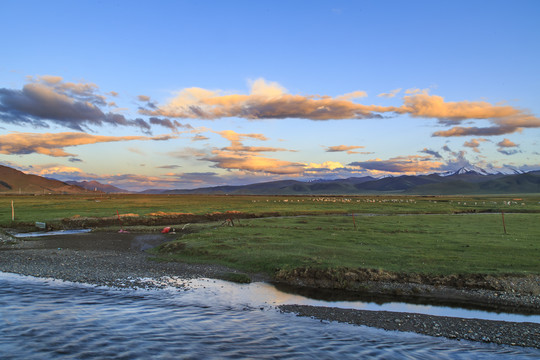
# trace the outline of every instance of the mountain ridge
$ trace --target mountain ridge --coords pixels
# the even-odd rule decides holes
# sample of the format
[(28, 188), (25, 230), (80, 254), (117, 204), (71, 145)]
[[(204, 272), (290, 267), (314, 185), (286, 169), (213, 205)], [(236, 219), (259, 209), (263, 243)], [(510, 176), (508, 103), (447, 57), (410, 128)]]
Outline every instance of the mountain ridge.
[(130, 191), (125, 190), (109, 184), (103, 184), (97, 181), (93, 180), (89, 181), (84, 180), (82, 181), (66, 181), (67, 184), (78, 186), (87, 190), (108, 193), (130, 193)]
[[(392, 194), (415, 195), (446, 195), (528, 193), (540, 193), (540, 170), (534, 170), (526, 173), (517, 171), (513, 174), (494, 173), (468, 168), (462, 168), (450, 173), (435, 173), (427, 175), (405, 175), (376, 178), (369, 176), (327, 180), (319, 179), (309, 181), (289, 180), (281, 180), (243, 185), (225, 185), (192, 189), (148, 189), (136, 193), (141, 194), (217, 194), (240, 195), (355, 195), (372, 194), (377, 195)], [(24, 173), (6, 166), (0, 165), (0, 193), (20, 194), (68, 194), (87, 193), (96, 191), (107, 193), (131, 193), (115, 186), (102, 184), (96, 181), (71, 181), (65, 182)]]
[(443, 175), (439, 174), (391, 176), (377, 179), (370, 177), (310, 181), (286, 180), (258, 183), (245, 185), (208, 187), (193, 189), (178, 189), (166, 190), (152, 189), (146, 190), (141, 193), (154, 194), (217, 194), (240, 195), (349, 195), (376, 194), (433, 195), (488, 194), (521, 193), (540, 193), (540, 171), (534, 171), (508, 175), (501, 173), (483, 175), (475, 171), (455, 171), (452, 175)]
[(64, 182), (39, 176), (38, 175), (26, 174), (21, 171), (2, 165), (0, 165), (0, 193), (21, 194), (75, 194), (84, 193), (87, 191), (80, 187), (68, 184)]

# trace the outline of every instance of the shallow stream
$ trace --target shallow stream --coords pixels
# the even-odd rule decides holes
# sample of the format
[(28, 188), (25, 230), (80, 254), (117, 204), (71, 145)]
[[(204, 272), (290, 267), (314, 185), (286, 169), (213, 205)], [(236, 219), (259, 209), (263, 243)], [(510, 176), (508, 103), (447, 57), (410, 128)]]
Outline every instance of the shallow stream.
[(208, 279), (190, 280), (168, 278), (161, 281), (164, 288), (157, 290), (123, 290), (4, 273), (0, 273), (0, 359), (85, 358), (114, 358), (118, 359), (179, 358), (353, 358), (478, 359), (539, 358), (540, 350), (534, 349), (450, 340), (408, 333), (392, 332), (347, 324), (331, 323), (280, 313), (273, 305), (284, 303), (304, 303), (302, 297), (279, 292), (269, 285), (259, 283), (243, 286)]

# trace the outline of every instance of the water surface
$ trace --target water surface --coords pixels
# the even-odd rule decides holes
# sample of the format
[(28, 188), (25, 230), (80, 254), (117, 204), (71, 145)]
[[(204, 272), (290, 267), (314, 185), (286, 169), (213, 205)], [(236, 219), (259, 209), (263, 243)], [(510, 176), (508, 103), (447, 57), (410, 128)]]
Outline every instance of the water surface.
[(0, 359), (49, 359), (60, 358), (87, 359), (98, 358), (141, 359), (156, 358), (167, 359), (190, 358), (282, 358), (287, 359), (348, 358), (481, 359), (540, 358), (540, 350), (534, 349), (450, 340), (414, 334), (393, 332), (346, 324), (331, 323), (279, 313), (266, 299), (244, 296), (245, 291), (225, 286), (212, 280), (189, 281), (176, 279), (184, 287), (153, 290), (121, 290), (10, 274), (0, 273)]

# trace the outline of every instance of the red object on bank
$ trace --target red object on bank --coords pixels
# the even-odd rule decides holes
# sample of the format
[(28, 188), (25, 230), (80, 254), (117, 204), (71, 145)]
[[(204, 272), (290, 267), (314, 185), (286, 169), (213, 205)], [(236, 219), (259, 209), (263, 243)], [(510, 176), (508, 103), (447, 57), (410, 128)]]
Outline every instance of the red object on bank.
[(171, 232), (169, 231), (171, 231), (171, 227), (166, 227), (160, 232), (164, 234)]

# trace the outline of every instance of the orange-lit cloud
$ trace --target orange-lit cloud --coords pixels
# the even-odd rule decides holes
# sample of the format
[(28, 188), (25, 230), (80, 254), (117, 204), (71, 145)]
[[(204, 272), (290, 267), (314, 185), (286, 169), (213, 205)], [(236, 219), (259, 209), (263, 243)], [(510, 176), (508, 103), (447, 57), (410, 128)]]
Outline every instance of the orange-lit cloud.
[(448, 130), (436, 131), (432, 136), (441, 137), (468, 136), (494, 136), (513, 133), (517, 131), (521, 131), (522, 129), (517, 127), (509, 126), (506, 127), (502, 126), (494, 126), (479, 128), (481, 127), (463, 127), (457, 126)]
[(262, 172), (272, 174), (301, 174), (304, 169), (304, 165), (300, 163), (297, 163), (259, 156), (257, 155), (236, 153), (229, 151), (213, 150), (212, 156), (202, 159), (215, 163), (214, 167), (231, 170), (243, 170), (251, 172)]
[(310, 163), (306, 166), (305, 170), (308, 171), (316, 169), (322, 169), (331, 170), (341, 169), (345, 168), (345, 166), (339, 162), (331, 161), (327, 161), (319, 164), (315, 163)]
[(336, 97), (336, 99), (341, 100), (349, 100), (366, 97), (368, 96), (367, 92), (363, 91), (356, 91), (342, 95)]
[(498, 143), (496, 144), (500, 147), (504, 147), (507, 148), (511, 147), (515, 147), (519, 146), (515, 143), (506, 138), (504, 139)]
[(431, 156), (401, 156), (385, 160), (375, 159), (362, 162), (354, 162), (347, 165), (357, 167), (367, 170), (384, 173), (399, 173), (410, 174), (425, 173), (439, 169), (445, 163), (438, 161), (434, 161)]
[(519, 131), (523, 128), (533, 128), (540, 127), (540, 119), (524, 111), (511, 106), (493, 105), (483, 101), (469, 102), (471, 101), (451, 102), (445, 102), (443, 97), (425, 94), (419, 94), (404, 97), (404, 105), (401, 107), (400, 112), (409, 114), (414, 117), (431, 118), (439, 119), (440, 123), (446, 125), (455, 125), (460, 123), (465, 120), (487, 120), (493, 125), (486, 127), (467, 127), (455, 126), (448, 130), (435, 132), (433, 136), (464, 136), (468, 135), (485, 136), (490, 136), (511, 133)]
[[(452, 128), (435, 132), (432, 136), (491, 136), (512, 133), (527, 128), (540, 128), (540, 119), (526, 111), (507, 105), (493, 105), (484, 101), (468, 101), (446, 102), (443, 97), (429, 94), (428, 89), (406, 89), (402, 106), (396, 107), (359, 104), (351, 100), (366, 96), (365, 92), (359, 91), (335, 97), (314, 95), (290, 95), (285, 88), (274, 82), (267, 82), (263, 78), (252, 82), (249, 94), (228, 93), (220, 90), (210, 90), (199, 88), (187, 88), (178, 92), (177, 96), (164, 105), (141, 109), (140, 113), (152, 116), (161, 116), (181, 118), (216, 119), (230, 117), (238, 117), (248, 119), (273, 119), (296, 118), (313, 120), (354, 119), (379, 118), (398, 114), (409, 115), (416, 118), (437, 119), (441, 125), (452, 126)], [(459, 126), (464, 120), (483, 120), (491, 123), (486, 127), (471, 126), (467, 127)], [(379, 95), (388, 97), (396, 94), (402, 89), (397, 89)]]
[(352, 146), (342, 145), (338, 145), (336, 146), (331, 146), (326, 149), (326, 152), (346, 152), (349, 154), (357, 154), (360, 153), (353, 150), (357, 149), (360, 149), (365, 147), (363, 146)]
[(382, 97), (391, 98), (395, 97), (402, 89), (403, 88), (400, 88), (392, 90), (390, 92), (386, 93), (382, 93), (378, 95), (378, 97)]
[(264, 141), (269, 140), (262, 134), (244, 134), (238, 133), (232, 130), (227, 130), (223, 131), (215, 132), (231, 142), (230, 146), (220, 149), (222, 150), (236, 152), (249, 152), (253, 153), (264, 152), (269, 152), (288, 151), (287, 149), (270, 147), (264, 147), (244, 146), (241, 141), (248, 138)]
[[(230, 170), (242, 171), (252, 173), (279, 174), (301, 174), (303, 169), (303, 164), (265, 157), (260, 155), (261, 152), (291, 151), (286, 149), (270, 147), (245, 146), (242, 142), (247, 139), (253, 139), (261, 141), (265, 141), (269, 139), (262, 134), (252, 133), (246, 134), (240, 133), (230, 130), (213, 131), (231, 142), (230, 146), (219, 148), (214, 148), (210, 154), (203, 155), (199, 154), (199, 160), (213, 162), (215, 167)], [(177, 156), (182, 154), (176, 154)]]
[(506, 138), (501, 141), (497, 143), (498, 147), (497, 151), (505, 155), (512, 155), (521, 152), (518, 148), (519, 148), (519, 145), (513, 142)]
[(176, 97), (171, 100), (167, 104), (156, 109), (144, 109), (139, 112), (146, 115), (183, 118), (216, 119), (228, 117), (239, 117), (249, 119), (270, 119), (301, 118), (314, 120), (347, 119), (381, 117), (376, 113), (392, 112), (396, 108), (371, 105), (363, 105), (352, 102), (350, 98), (357, 98), (365, 94), (361, 92), (350, 93), (337, 98), (313, 96), (293, 95), (286, 93), (286, 89), (274, 82), (267, 82), (263, 79), (259, 79), (251, 83), (251, 89), (249, 94), (229, 94), (219, 90), (210, 90), (199, 88), (187, 88), (180, 91)]
[(173, 137), (168, 135), (152, 137), (142, 136), (125, 136), (121, 137), (109, 136), (102, 136), (71, 132), (65, 133), (25, 133), (16, 132), (4, 135), (0, 135), (0, 153), (5, 154), (28, 154), (35, 153), (57, 157), (61, 157), (74, 156), (74, 154), (69, 153), (64, 150), (65, 147), (91, 144), (109, 142), (139, 140), (167, 140)]
[(466, 147), (472, 148), (473, 151), (477, 153), (480, 153), (479, 147), (481, 142), (485, 142), (489, 140), (483, 138), (479, 138), (477, 139), (471, 139), (470, 141), (466, 141), (464, 144), (465, 148)]

